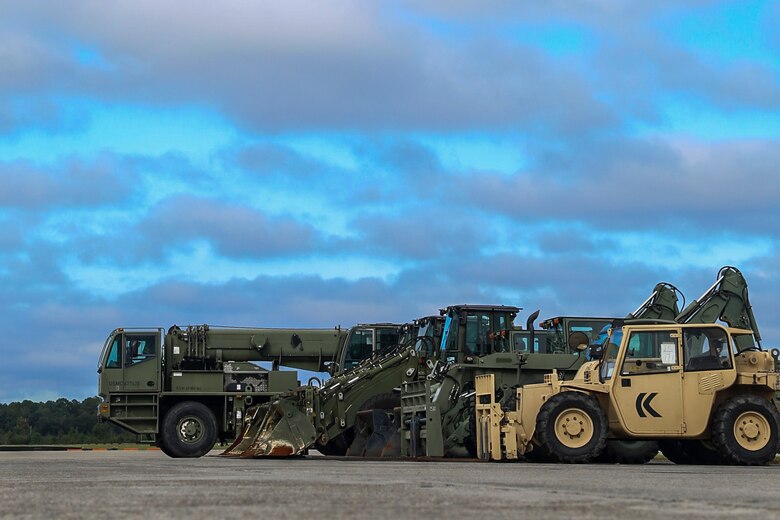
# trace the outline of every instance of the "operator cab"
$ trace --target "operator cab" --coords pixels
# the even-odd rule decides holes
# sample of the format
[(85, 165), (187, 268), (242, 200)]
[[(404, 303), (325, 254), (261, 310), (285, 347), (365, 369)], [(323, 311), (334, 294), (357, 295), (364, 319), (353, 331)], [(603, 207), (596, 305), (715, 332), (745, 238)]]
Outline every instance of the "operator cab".
[(398, 345), (400, 340), (402, 325), (389, 323), (379, 324), (360, 324), (350, 329), (347, 341), (346, 347), (338, 365), (343, 372), (356, 366), (365, 360), (388, 351)]
[(441, 343), (441, 351), (443, 360), (448, 364), (461, 362), (470, 363), (474, 362), (475, 358), (498, 352), (505, 352), (510, 350), (509, 340), (503, 332), (514, 328), (514, 319), (521, 308), (509, 306), (469, 305), (450, 306), (441, 312), (445, 319)]

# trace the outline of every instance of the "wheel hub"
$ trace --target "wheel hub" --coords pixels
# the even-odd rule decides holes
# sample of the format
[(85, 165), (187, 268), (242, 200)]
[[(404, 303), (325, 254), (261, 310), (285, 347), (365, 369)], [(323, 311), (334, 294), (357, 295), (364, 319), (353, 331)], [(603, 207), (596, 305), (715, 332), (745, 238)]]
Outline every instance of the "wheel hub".
[(196, 419), (188, 416), (180, 421), (178, 429), (179, 437), (186, 442), (195, 442), (202, 436), (203, 430), (200, 422)]
[(734, 427), (734, 436), (737, 442), (742, 448), (753, 451), (759, 450), (765, 447), (768, 442), (771, 435), (771, 430), (768, 421), (761, 413), (750, 411), (740, 415), (735, 422)]
[(594, 431), (593, 424), (589, 415), (583, 411), (578, 409), (573, 408), (565, 410), (558, 415), (555, 425), (555, 433), (558, 440), (564, 445), (570, 448), (578, 448), (584, 446), (591, 440)]

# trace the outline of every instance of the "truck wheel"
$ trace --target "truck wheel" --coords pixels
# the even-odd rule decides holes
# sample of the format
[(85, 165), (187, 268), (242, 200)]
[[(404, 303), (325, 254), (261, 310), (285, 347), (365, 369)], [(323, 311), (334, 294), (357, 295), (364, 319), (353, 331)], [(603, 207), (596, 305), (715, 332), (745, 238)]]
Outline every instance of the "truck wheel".
[(165, 453), (174, 458), (184, 458), (201, 457), (212, 449), (217, 439), (217, 424), (213, 413), (204, 404), (190, 401), (185, 401), (174, 406), (169, 410), (162, 421), (161, 444)]
[(716, 411), (711, 427), (712, 442), (727, 464), (754, 465), (766, 464), (774, 459), (778, 450), (780, 419), (777, 410), (769, 400), (755, 395), (745, 395), (732, 398), (723, 403)]
[(166, 455), (172, 458), (176, 458), (175, 457), (172, 453), (167, 447), (164, 443), (162, 439), (160, 439), (157, 444), (158, 448)]
[(654, 458), (659, 453), (659, 447), (656, 441), (635, 440), (621, 439), (609, 439), (607, 443), (602, 457), (606, 463), (633, 464), (645, 464)]
[(607, 419), (597, 400), (591, 395), (573, 391), (567, 391), (551, 396), (542, 407), (537, 418), (536, 435), (540, 445), (546, 448), (557, 461), (568, 463), (582, 463), (589, 462), (598, 457), (605, 448), (608, 430)]
[(686, 450), (682, 441), (678, 440), (670, 439), (659, 441), (660, 452), (672, 463), (681, 465), (688, 464), (693, 464), (695, 463), (688, 450)]

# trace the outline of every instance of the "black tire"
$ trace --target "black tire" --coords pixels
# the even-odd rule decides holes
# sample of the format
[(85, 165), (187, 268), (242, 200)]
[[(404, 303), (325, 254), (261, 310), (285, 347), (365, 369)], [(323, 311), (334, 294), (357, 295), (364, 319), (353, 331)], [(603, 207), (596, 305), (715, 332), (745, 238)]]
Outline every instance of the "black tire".
[(477, 458), (477, 432), (476, 409), (476, 400), (475, 395), (469, 398), (467, 410), (468, 428), (468, 434), (464, 440), (464, 447), (470, 458)]
[(348, 449), (351, 444), (353, 435), (352, 434), (352, 428), (331, 439), (326, 444), (315, 443), (315, 448), (324, 455), (329, 456), (342, 456), (346, 455)]
[(556, 462), (556, 458), (554, 456), (546, 446), (534, 444), (532, 450), (525, 453), (524, 457), (527, 461), (535, 463), (549, 463)]
[(692, 464), (701, 465), (716, 465), (725, 464), (726, 462), (723, 457), (711, 444), (698, 440), (685, 440), (681, 442), (683, 448), (688, 454), (692, 461)]
[(400, 394), (391, 392), (386, 393), (380, 393), (368, 399), (362, 404), (358, 410), (361, 411), (373, 409), (380, 409), (392, 412), (395, 407), (400, 407), (401, 403)]
[(688, 450), (686, 450), (682, 440), (668, 439), (666, 440), (659, 441), (659, 447), (662, 454), (672, 463), (683, 465), (695, 463)]
[(609, 439), (607, 443), (601, 459), (608, 463), (631, 464), (645, 464), (654, 458), (659, 453), (659, 446), (656, 441), (615, 439)]
[(162, 452), (169, 457), (174, 458), (176, 457), (173, 454), (167, 447), (162, 440), (163, 439), (159, 439), (157, 445)]
[[(316, 443), (314, 447), (324, 455), (329, 456), (345, 456), (354, 439), (354, 427), (351, 426), (338, 435), (330, 439), (324, 444)], [(400, 394), (390, 392), (388, 393), (380, 393), (368, 399), (359, 407), (358, 411), (374, 409), (380, 409), (390, 411), (397, 407), (400, 407)]]
[(605, 448), (608, 431), (608, 424), (606, 416), (595, 397), (584, 393), (573, 391), (566, 391), (554, 395), (543, 405), (537, 418), (536, 433), (537, 444), (547, 450), (557, 462), (572, 463), (583, 463), (590, 462), (599, 457)]
[(193, 458), (203, 456), (212, 449), (217, 439), (217, 424), (214, 415), (208, 407), (201, 403), (190, 401), (186, 401), (177, 404), (168, 411), (163, 419), (160, 444), (166, 454), (175, 458)]
[(764, 398), (752, 394), (729, 398), (716, 410), (711, 427), (712, 444), (721, 455), (725, 463), (743, 465), (762, 465), (774, 460), (778, 449), (780, 426), (780, 415), (772, 402)]

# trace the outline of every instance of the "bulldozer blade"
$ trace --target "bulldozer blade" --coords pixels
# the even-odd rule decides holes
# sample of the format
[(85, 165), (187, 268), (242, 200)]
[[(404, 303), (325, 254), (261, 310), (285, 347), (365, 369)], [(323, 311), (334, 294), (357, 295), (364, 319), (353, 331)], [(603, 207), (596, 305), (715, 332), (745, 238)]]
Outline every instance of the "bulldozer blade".
[(225, 454), (245, 458), (278, 457), (287, 457), (301, 455), (314, 444), (316, 437), (316, 431), (307, 416), (298, 410), (294, 404), (288, 400), (282, 399), (275, 402), (268, 407), (264, 416), (256, 415), (263, 418), (259, 421), (255, 421), (247, 428), (240, 441), (234, 444)]
[(359, 411), (356, 415), (355, 430), (355, 437), (346, 454), (348, 456), (373, 457), (398, 457), (400, 453), (400, 436), (395, 413), (389, 413), (385, 410), (379, 409)]

